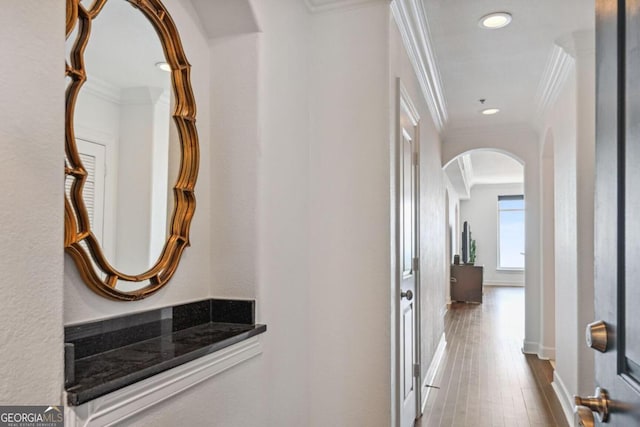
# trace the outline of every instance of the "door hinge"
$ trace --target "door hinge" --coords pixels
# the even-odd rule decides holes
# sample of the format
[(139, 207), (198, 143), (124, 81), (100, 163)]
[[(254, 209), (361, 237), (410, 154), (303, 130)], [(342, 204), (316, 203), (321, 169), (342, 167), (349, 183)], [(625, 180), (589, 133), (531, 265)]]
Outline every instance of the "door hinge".
[(418, 257), (414, 257), (412, 260), (412, 270), (414, 271), (418, 271), (419, 269), (419, 259)]
[(412, 156), (412, 163), (415, 167), (416, 166), (419, 164), (419, 153), (415, 152), (414, 152)]
[(414, 377), (419, 378), (420, 378), (420, 364), (414, 364), (413, 367), (413, 373)]

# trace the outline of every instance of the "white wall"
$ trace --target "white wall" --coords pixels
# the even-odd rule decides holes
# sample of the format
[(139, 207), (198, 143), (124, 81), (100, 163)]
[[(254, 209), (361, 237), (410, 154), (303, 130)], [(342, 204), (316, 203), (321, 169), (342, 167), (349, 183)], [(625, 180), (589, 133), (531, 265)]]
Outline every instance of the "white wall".
[[(215, 284), (214, 293), (258, 297), (259, 320), (270, 325), (264, 341), (264, 383), (255, 382), (264, 392), (264, 425), (387, 425), (390, 419), (390, 238), (389, 234), (391, 138), (395, 112), (389, 110), (395, 98), (395, 76), (400, 75), (423, 116), (423, 212), (434, 219), (423, 224), (424, 285), (426, 302), (424, 360), (429, 363), (443, 328), (444, 291), (441, 285), (446, 271), (444, 252), (444, 199), (439, 140), (395, 27), (389, 52), (389, 9), (383, 4), (310, 15), (297, 1), (255, 3), (260, 32), (257, 36), (248, 35), (211, 40), (212, 72), (213, 141), (212, 162), (222, 156), (212, 178), (212, 188), (222, 207), (214, 207), (214, 235), (222, 237), (222, 246), (213, 245), (214, 272), (237, 282)], [(235, 264), (239, 258), (257, 257), (257, 271)], [(254, 253), (251, 229), (258, 232), (258, 253)], [(355, 398), (366, 388), (367, 399)], [(254, 117), (258, 117), (260, 128), (253, 127)]]
[(150, 191), (151, 197), (150, 238), (148, 256), (148, 266), (154, 265), (163, 250), (170, 227), (168, 221), (172, 220), (173, 194), (172, 188), (179, 174), (169, 174), (171, 160), (179, 163), (179, 159), (171, 156), (176, 150), (175, 145), (179, 145), (179, 138), (170, 139), (173, 135), (169, 127), (175, 127), (172, 115), (173, 111), (170, 107), (170, 96), (169, 91), (165, 90), (161, 94), (153, 106), (153, 154), (151, 162), (152, 174)]
[(64, 56), (64, 2), (15, 1), (1, 0), (0, 5), (0, 50), (9, 66), (4, 69), (0, 78), (0, 112), (3, 124), (0, 128), (0, 173), (3, 201), (0, 211), (0, 228), (3, 238), (0, 248), (0, 266), (2, 273), (0, 312), (0, 361), (0, 403), (5, 404), (60, 404), (63, 381), (63, 328), (62, 285), (63, 224), (64, 88), (61, 60)]
[[(423, 360), (429, 362), (443, 328), (445, 260), (444, 248), (444, 189), (439, 140), (395, 28), (389, 36), (390, 15), (387, 3), (312, 15), (300, 0), (264, 0), (253, 4), (262, 33), (208, 42), (199, 17), (188, 0), (166, 4), (178, 28), (192, 68), (191, 77), (197, 104), (201, 159), (196, 195), (198, 204), (191, 230), (191, 247), (184, 252), (180, 267), (168, 286), (147, 300), (128, 303), (109, 301), (92, 293), (80, 278), (73, 263), (62, 252), (64, 79), (39, 65), (59, 63), (64, 54), (63, 5), (22, 2), (3, 7), (2, 26), (9, 34), (1, 38), (14, 69), (0, 87), (13, 104), (4, 108), (9, 125), (2, 128), (3, 138), (2, 171), (11, 210), (3, 213), (2, 227), (8, 242), (2, 247), (7, 285), (2, 313), (5, 337), (1, 351), (6, 362), (0, 396), (5, 403), (58, 403), (62, 392), (62, 326), (210, 297), (257, 297), (259, 321), (269, 324), (269, 331), (262, 336), (264, 354), (128, 420), (129, 425), (164, 425), (187, 421), (223, 426), (388, 425), (391, 417), (390, 279), (391, 145), (395, 77), (400, 75), (422, 116), (422, 214), (433, 220), (422, 224), (423, 328), (433, 334), (423, 341)], [(227, 242), (237, 242), (225, 266), (212, 255), (224, 253)], [(209, 126), (226, 106), (227, 125)], [(210, 54), (235, 63), (209, 65)], [(238, 193), (216, 184), (213, 172)], [(211, 223), (217, 219), (232, 226), (231, 232)], [(33, 126), (34, 105), (38, 106), (38, 126)]]
[(450, 265), (454, 262), (454, 255), (461, 255), (461, 250), (460, 246), (462, 229), (461, 231), (460, 214), (461, 202), (457, 192), (446, 173), (443, 176), (448, 197), (448, 215), (445, 233), (450, 236), (450, 243), (452, 252), (446, 260), (446, 275), (444, 284), (446, 301), (447, 305), (451, 303), (451, 297), (450, 293), (451, 289), (450, 283), (451, 271)]
[(471, 229), (472, 237), (477, 242), (477, 258), (474, 264), (483, 266), (483, 285), (514, 286), (524, 286), (524, 271), (518, 271), (498, 270), (498, 195), (513, 195), (524, 194), (524, 184), (486, 184), (484, 185), (474, 185), (471, 190), (471, 199), (461, 201), (461, 223), (467, 221)]
[[(314, 15), (310, 86), (311, 147), (309, 153), (309, 196), (310, 264), (309, 268), (310, 346), (310, 411), (309, 426), (342, 426), (388, 424), (390, 419), (390, 276), (390, 165), (388, 67), (388, 40), (389, 6), (382, 3), (350, 10)], [(355, 399), (363, 390), (367, 390), (365, 399)]]
[(554, 142), (552, 132), (548, 130), (541, 147), (541, 177), (542, 199), (541, 209), (542, 233), (541, 258), (542, 270), (541, 274), (542, 282), (542, 300), (544, 301), (541, 326), (542, 334), (541, 347), (546, 358), (555, 359), (556, 339), (556, 320), (555, 261), (555, 189)]
[(257, 224), (259, 137), (258, 106), (260, 65), (258, 61), (260, 34), (252, 33), (210, 40), (211, 74), (211, 105), (212, 109), (211, 132), (211, 162), (216, 166), (212, 168), (210, 181), (212, 205), (210, 220), (213, 240), (211, 264), (212, 274), (216, 279), (212, 286), (212, 293), (235, 298), (255, 298), (257, 294)]
[(303, 2), (296, 0), (264, 0), (253, 2), (261, 32), (259, 39), (259, 131), (260, 139), (258, 163), (258, 220), (257, 263), (259, 319), (268, 324), (269, 330), (265, 336), (266, 381), (263, 386), (268, 411), (257, 425), (281, 426), (308, 425), (310, 399), (308, 362), (309, 358), (310, 311), (309, 294), (309, 114), (309, 55), (311, 19)]
[(578, 261), (577, 288), (578, 323), (574, 332), (578, 340), (578, 384), (577, 391), (581, 396), (590, 393), (595, 387), (594, 364), (594, 351), (587, 347), (583, 339), (586, 325), (594, 321), (594, 270), (594, 234), (595, 156), (595, 73), (595, 35), (593, 30), (573, 33), (573, 50), (576, 57), (577, 113), (576, 155), (577, 211), (577, 223), (578, 231), (576, 244)]
[(544, 137), (553, 141), (555, 223), (555, 232), (556, 352), (556, 365), (555, 380), (565, 394), (564, 400), (575, 394), (591, 394), (594, 387), (594, 373), (593, 350), (587, 348), (584, 341), (584, 329), (588, 323), (593, 321), (593, 238), (594, 216), (595, 142), (595, 73), (593, 32), (580, 32), (570, 35), (564, 42), (565, 50), (577, 60), (543, 125)]
[(461, 253), (460, 243), (461, 239), (460, 208), (461, 201), (455, 188), (445, 173), (444, 177), (445, 185), (448, 194), (449, 200), (448, 210), (447, 233), (451, 232), (451, 249), (450, 262), (453, 263), (453, 256)]
[[(446, 175), (442, 168), (442, 144), (413, 68), (405, 49), (397, 26), (391, 16), (389, 40), (390, 48), (390, 67), (389, 84), (392, 102), (395, 98), (395, 79), (399, 77), (416, 108), (420, 117), (420, 265), (421, 317), (420, 321), (421, 333), (421, 371), (423, 376), (420, 381), (420, 386), (424, 383), (425, 375), (431, 364), (440, 339), (444, 331), (444, 315), (446, 311), (448, 279), (450, 269), (446, 249), (445, 184)], [(396, 111), (392, 109), (392, 123), (395, 123)], [(450, 203), (455, 203), (456, 198), (450, 195)], [(422, 388), (421, 392), (424, 397), (426, 389)]]
[(577, 254), (576, 241), (577, 237), (576, 216), (576, 111), (575, 71), (569, 77), (554, 107), (558, 112), (562, 111), (562, 115), (553, 128), (555, 167), (555, 250), (556, 258), (555, 271), (556, 293), (556, 373), (562, 380), (571, 393), (577, 393), (578, 374), (577, 369), (578, 338), (575, 333), (577, 326)]
[(152, 94), (148, 88), (128, 88), (122, 91), (123, 102), (120, 106), (120, 116), (118, 134), (119, 145), (118, 158), (117, 216), (116, 221), (117, 225), (115, 259), (110, 260), (114, 267), (126, 274), (139, 274), (149, 269), (149, 247), (151, 240), (150, 220), (152, 216), (152, 188), (154, 148), (154, 105), (159, 94)]

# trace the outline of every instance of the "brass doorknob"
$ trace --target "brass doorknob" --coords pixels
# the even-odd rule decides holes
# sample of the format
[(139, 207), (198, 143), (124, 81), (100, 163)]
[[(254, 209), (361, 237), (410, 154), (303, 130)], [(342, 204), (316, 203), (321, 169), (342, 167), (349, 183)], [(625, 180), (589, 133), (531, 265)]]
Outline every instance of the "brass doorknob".
[(405, 291), (407, 292), (402, 291), (401, 294), (401, 298), (405, 298), (409, 301), (411, 301), (413, 298), (413, 292), (410, 290)]
[(586, 340), (587, 346), (598, 351), (603, 353), (606, 352), (607, 348), (608, 341), (606, 325), (603, 321), (598, 321), (589, 324), (586, 328)]
[(583, 406), (578, 406), (576, 411), (578, 426), (581, 427), (595, 427), (595, 422), (593, 414), (591, 410)]
[(586, 411), (598, 413), (598, 420), (604, 423), (608, 421), (609, 415), (609, 397), (607, 391), (597, 386), (594, 396), (583, 398), (579, 396), (574, 396), (575, 403), (578, 407), (577, 410), (577, 414), (584, 426), (594, 425), (593, 416), (591, 413), (590, 422), (588, 416), (586, 415)]

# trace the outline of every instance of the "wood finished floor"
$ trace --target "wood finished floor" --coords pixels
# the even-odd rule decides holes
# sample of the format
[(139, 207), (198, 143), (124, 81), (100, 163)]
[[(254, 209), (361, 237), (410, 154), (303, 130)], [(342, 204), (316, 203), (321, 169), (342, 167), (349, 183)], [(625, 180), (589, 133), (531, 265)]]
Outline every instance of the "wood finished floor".
[(568, 426), (559, 403), (551, 387), (553, 371), (551, 364), (532, 355), (524, 355), (521, 351), (524, 323), (524, 289), (507, 287), (485, 288), (483, 305), (454, 303), (444, 319), (447, 345), (440, 368), (433, 385), (440, 387), (431, 391), (422, 417), (416, 421), (416, 427), (432, 427), (445, 426), (468, 427)]

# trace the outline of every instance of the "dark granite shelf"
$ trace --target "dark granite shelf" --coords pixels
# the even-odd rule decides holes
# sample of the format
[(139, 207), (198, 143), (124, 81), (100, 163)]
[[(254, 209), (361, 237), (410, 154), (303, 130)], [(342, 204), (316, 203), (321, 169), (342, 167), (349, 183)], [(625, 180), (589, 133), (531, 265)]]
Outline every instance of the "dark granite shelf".
[(85, 324), (65, 327), (65, 380), (69, 406), (76, 406), (154, 375), (262, 333), (266, 331), (266, 325), (254, 325), (254, 301), (206, 300)]

